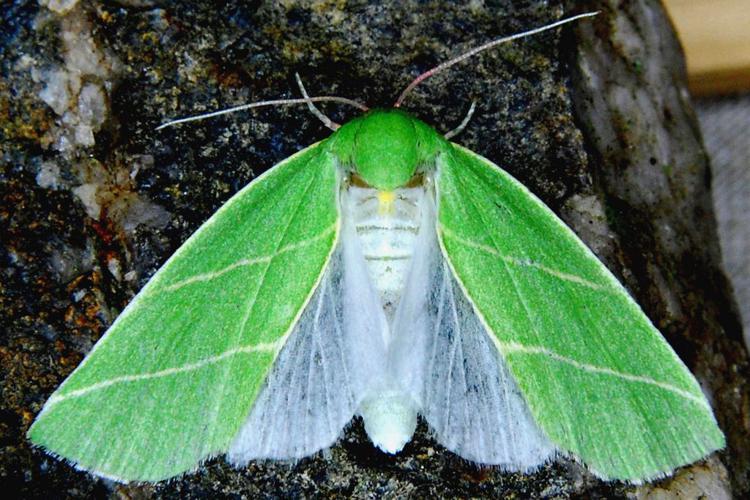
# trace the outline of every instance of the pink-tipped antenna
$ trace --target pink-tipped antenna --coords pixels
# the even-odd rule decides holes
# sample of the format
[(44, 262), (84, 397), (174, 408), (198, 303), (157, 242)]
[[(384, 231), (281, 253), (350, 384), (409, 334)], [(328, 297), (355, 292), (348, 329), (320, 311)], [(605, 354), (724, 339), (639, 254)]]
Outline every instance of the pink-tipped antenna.
[(600, 12), (596, 11), (572, 16), (553, 23), (530, 30), (493, 40), (445, 62), (421, 74), (410, 83), (399, 96), (394, 105), (396, 108), (400, 107), (407, 95), (418, 85), (426, 79), (481, 52), (507, 42), (539, 33), (582, 18), (591, 17), (596, 15)]
[[(301, 79), (299, 73), (295, 72), (295, 78), (299, 88), (304, 98), (308, 100), (307, 104), (309, 111), (319, 119), (325, 126), (334, 131), (336, 131), (341, 125), (332, 120), (318, 109), (311, 100)], [(368, 109), (365, 105), (362, 109), (365, 113)]]
[(269, 106), (305, 104), (310, 105), (315, 102), (337, 102), (356, 107), (364, 112), (369, 111), (368, 107), (358, 102), (346, 98), (334, 96), (320, 96), (316, 97), (308, 97), (293, 99), (282, 99), (262, 101), (246, 104), (234, 107), (198, 115), (172, 120), (162, 124), (155, 129), (157, 130), (183, 123), (205, 119), (239, 111), (256, 108)]

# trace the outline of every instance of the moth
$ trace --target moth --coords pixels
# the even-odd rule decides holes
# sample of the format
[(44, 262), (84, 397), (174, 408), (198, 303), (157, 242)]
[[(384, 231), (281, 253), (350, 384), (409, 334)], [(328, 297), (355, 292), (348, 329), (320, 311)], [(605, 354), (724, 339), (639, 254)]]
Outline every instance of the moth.
[[(389, 453), (398, 453), (412, 437), (420, 414), (439, 443), (467, 460), (527, 473), (560, 455), (581, 460), (600, 478), (638, 482), (659, 477), (724, 446), (724, 438), (698, 383), (622, 285), (567, 226), (529, 190), (492, 162), (449, 140), (427, 124), (399, 109), (404, 93), (395, 108), (370, 110), (336, 129), (332, 135), (279, 163), (233, 196), (188, 239), (140, 291), (79, 366), (51, 396), (27, 434), (33, 443), (91, 473), (118, 481), (160, 481), (195, 469), (202, 461), (222, 453), (238, 467), (254, 459), (298, 459), (333, 445), (353, 416), (360, 415), (372, 444)], [(525, 36), (583, 16), (578, 16), (502, 40)]]

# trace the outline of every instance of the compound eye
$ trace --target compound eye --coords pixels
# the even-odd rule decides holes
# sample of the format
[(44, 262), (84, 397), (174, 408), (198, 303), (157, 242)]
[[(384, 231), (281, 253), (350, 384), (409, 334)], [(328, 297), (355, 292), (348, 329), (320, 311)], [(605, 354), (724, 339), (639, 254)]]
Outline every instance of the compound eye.
[(349, 175), (349, 180), (350, 184), (354, 186), (363, 188), (367, 188), (372, 187), (356, 172), (351, 172)]

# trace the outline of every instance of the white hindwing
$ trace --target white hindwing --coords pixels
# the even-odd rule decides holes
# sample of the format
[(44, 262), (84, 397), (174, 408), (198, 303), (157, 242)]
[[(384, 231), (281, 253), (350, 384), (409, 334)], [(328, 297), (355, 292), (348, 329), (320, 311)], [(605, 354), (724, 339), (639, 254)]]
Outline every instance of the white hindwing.
[(466, 459), (479, 463), (499, 465), (508, 470), (529, 471), (544, 463), (553, 455), (555, 449), (536, 424), (518, 387), (483, 325), (453, 274), (437, 242), (434, 196), (425, 196), (422, 222), (412, 269), (393, 325), (395, 341), (390, 353), (392, 369), (409, 390), (438, 441), (447, 448)]
[(240, 465), (257, 458), (286, 459), (302, 458), (334, 444), (374, 382), (386, 374), (386, 358), (383, 337), (387, 325), (377, 294), (370, 283), (364, 261), (350, 217), (345, 212), (338, 245), (332, 256), (323, 278), (278, 356), (250, 413), (227, 453), (230, 462)]

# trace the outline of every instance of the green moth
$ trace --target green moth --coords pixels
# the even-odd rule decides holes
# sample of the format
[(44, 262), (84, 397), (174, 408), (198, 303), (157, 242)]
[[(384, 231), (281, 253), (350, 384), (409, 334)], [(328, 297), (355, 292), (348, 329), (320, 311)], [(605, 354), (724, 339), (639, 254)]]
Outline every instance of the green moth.
[(223, 454), (238, 467), (253, 459), (297, 459), (333, 445), (353, 415), (361, 415), (371, 441), (385, 452), (396, 453), (410, 440), (421, 414), (440, 444), (470, 461), (529, 473), (559, 455), (581, 460), (600, 478), (638, 482), (663, 476), (724, 446), (724, 437), (696, 380), (616, 278), (551, 210), (515, 179), (488, 160), (448, 140), (430, 126), (397, 108), (372, 110), (338, 128), (330, 137), (284, 160), (237, 193), (188, 239), (135, 297), (85, 359), (48, 400), (28, 433), (32, 442), (90, 472), (119, 481), (159, 481), (196, 469), (204, 459)]

